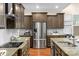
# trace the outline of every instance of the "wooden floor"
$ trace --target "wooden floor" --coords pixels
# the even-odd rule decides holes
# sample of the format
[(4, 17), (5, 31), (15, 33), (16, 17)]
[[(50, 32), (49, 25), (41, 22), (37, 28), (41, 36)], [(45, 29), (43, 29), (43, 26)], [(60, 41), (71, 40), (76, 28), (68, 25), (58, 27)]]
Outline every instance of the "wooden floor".
[(29, 56), (50, 56), (51, 54), (51, 49), (49, 48), (40, 49), (34, 48), (30, 48), (29, 52)]

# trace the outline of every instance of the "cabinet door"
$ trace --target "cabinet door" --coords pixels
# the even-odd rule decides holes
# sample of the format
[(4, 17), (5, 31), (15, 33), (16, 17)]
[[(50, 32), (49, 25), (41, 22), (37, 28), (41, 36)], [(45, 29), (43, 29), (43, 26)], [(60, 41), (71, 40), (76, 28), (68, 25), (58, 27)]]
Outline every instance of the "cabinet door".
[(58, 28), (58, 23), (57, 16), (55, 15), (49, 15), (48, 18), (47, 23), (47, 27), (50, 28)]
[(27, 29), (31, 29), (32, 27), (32, 16), (26, 15), (24, 17), (24, 27)]
[(47, 23), (47, 28), (52, 28), (52, 16), (48, 16)]
[(47, 47), (50, 48), (51, 48), (50, 36), (49, 38), (47, 35), (47, 42), (46, 40), (47, 44)]
[(22, 24), (22, 28), (24, 28), (24, 9), (22, 5), (21, 8), (21, 18)]
[(20, 14), (20, 6), (17, 4), (15, 4), (15, 15), (17, 16), (16, 19), (16, 28), (20, 28), (21, 26), (21, 24), (20, 17), (21, 19)]
[(21, 4), (15, 4), (15, 15), (17, 16), (16, 19), (16, 28), (23, 28), (24, 24), (23, 25), (24, 19), (24, 9)]
[[(14, 9), (15, 11), (15, 3), (5, 3), (5, 15), (11, 14), (15, 14)], [(7, 17), (6, 15), (6, 28), (9, 29), (14, 29), (15, 27), (15, 17)]]
[(58, 28), (58, 20), (56, 15), (53, 15), (52, 18), (52, 28)]
[(0, 26), (1, 30), (3, 28), (5, 28), (5, 4), (4, 3), (0, 3)]
[(57, 18), (58, 18), (59, 28), (64, 28), (64, 13), (58, 13)]
[(38, 13), (34, 12), (36, 13), (32, 13), (33, 19), (33, 21), (38, 21), (43, 22), (47, 20), (47, 13), (41, 12), (36, 12)]

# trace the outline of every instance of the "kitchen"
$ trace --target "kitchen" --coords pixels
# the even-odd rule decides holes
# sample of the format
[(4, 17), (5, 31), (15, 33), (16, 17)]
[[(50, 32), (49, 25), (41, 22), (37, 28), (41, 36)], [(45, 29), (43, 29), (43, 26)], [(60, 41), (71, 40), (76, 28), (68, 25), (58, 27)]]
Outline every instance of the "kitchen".
[[(79, 52), (77, 51), (79, 51), (78, 47), (79, 42), (78, 37), (79, 39), (79, 31), (78, 33), (79, 27), (79, 11), (78, 13), (79, 7), (78, 9), (79, 5), (78, 3), (0, 3), (0, 55), (3, 56), (1, 55), (8, 56), (79, 56)], [(46, 52), (47, 51), (49, 52)]]

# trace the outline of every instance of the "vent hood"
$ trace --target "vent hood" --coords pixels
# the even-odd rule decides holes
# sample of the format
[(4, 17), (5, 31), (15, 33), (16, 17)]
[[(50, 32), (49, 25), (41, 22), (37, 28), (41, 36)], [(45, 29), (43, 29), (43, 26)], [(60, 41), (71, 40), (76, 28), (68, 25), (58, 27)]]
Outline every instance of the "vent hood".
[(7, 6), (7, 10), (6, 17), (9, 18), (16, 18), (16, 15), (13, 13), (15, 6), (12, 2), (10, 5), (10, 2)]
[(16, 18), (16, 15), (12, 13), (12, 7), (11, 9), (6, 16), (9, 18)]

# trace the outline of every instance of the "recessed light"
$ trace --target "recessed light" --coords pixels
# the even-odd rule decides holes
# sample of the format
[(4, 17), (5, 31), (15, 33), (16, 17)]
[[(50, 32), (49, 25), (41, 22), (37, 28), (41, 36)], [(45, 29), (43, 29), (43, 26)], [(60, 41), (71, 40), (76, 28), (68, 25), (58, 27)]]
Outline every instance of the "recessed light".
[(55, 6), (55, 8), (60, 8), (57, 6)]
[(36, 6), (37, 10), (39, 7), (37, 4)]

